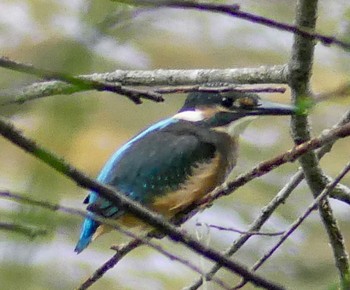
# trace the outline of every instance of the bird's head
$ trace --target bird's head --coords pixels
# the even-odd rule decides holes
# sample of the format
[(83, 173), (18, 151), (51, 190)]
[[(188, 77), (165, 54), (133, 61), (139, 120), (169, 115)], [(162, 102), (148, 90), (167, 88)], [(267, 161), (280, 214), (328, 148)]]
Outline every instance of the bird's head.
[(199, 126), (201, 126), (227, 132), (231, 135), (236, 135), (240, 133), (252, 119), (262, 115), (290, 115), (295, 114), (296, 110), (293, 106), (269, 102), (261, 99), (257, 94), (241, 92), (214, 93), (208, 92), (193, 92), (188, 95), (183, 106), (174, 117), (180, 119), (192, 122)]

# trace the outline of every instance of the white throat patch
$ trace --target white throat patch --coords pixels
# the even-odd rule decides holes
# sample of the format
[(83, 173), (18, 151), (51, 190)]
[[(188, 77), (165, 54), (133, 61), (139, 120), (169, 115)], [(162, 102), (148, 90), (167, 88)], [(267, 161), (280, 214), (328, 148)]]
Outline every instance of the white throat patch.
[(187, 121), (195, 122), (204, 120), (205, 118), (204, 114), (200, 111), (196, 110), (194, 111), (187, 111), (181, 112), (173, 116), (173, 118), (178, 119), (184, 120)]

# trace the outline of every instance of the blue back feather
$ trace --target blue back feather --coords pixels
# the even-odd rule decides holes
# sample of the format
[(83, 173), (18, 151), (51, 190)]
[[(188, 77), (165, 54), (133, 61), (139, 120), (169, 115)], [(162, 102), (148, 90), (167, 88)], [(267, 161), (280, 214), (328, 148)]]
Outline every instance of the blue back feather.
[[(107, 162), (100, 173), (97, 179), (100, 182), (108, 184), (110, 180), (115, 173), (113, 170), (116, 166), (116, 165), (123, 157), (128, 150), (137, 141), (144, 137), (148, 134), (155, 131), (161, 130), (169, 125), (178, 121), (177, 119), (169, 118), (157, 123), (151, 126), (139, 134), (124, 145), (112, 155), (112, 156)], [(95, 221), (91, 218), (87, 217), (84, 221), (82, 227), (80, 237), (75, 249), (75, 252), (79, 253), (85, 249), (91, 241), (93, 235), (96, 231), (99, 225), (99, 223)], [(88, 204), (98, 203), (97, 202), (101, 204), (100, 208), (106, 208), (106, 216), (113, 216), (117, 214), (120, 210), (116, 207), (111, 207), (111, 203), (107, 200), (100, 198), (98, 194), (94, 192), (89, 193)], [(136, 194), (135, 196), (132, 192), (127, 194), (132, 198), (136, 200)]]

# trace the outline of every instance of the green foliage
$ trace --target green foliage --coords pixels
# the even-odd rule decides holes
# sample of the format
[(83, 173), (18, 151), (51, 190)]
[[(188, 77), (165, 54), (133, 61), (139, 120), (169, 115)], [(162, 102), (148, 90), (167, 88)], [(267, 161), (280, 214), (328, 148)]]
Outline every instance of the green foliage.
[(309, 114), (311, 109), (315, 106), (315, 101), (311, 98), (307, 96), (303, 96), (305, 97), (299, 97), (298, 101), (296, 105), (296, 114), (299, 115), (304, 115)]

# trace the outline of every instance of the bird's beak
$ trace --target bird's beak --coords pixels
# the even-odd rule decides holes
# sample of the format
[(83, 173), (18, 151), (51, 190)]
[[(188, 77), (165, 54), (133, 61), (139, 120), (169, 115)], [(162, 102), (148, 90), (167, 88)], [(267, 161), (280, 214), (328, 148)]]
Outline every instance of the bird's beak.
[(259, 102), (258, 106), (246, 110), (246, 115), (256, 116), (261, 115), (291, 115), (296, 114), (297, 110), (297, 108), (293, 106), (271, 102), (263, 100), (259, 100)]

